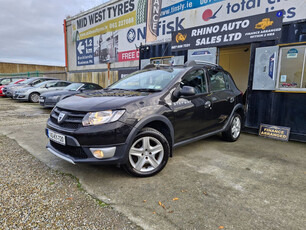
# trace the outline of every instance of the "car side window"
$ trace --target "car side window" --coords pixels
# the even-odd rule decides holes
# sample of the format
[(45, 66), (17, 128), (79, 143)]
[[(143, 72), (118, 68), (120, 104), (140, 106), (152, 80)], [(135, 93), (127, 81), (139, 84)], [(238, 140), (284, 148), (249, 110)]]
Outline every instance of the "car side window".
[(65, 82), (59, 82), (53, 87), (65, 87), (69, 85), (71, 83)]
[(92, 90), (92, 85), (90, 84), (85, 84), (84, 87), (83, 85), (81, 89), (84, 90)]
[(224, 72), (219, 70), (209, 70), (208, 73), (208, 75), (210, 79), (210, 83), (211, 91), (217, 91), (228, 90), (229, 88), (229, 84), (228, 79)]
[(97, 85), (92, 85), (93, 90), (97, 90), (102, 88), (101, 87)]
[(195, 88), (196, 94), (206, 93), (207, 91), (207, 84), (203, 69), (198, 69), (200, 70), (195, 70), (186, 74), (183, 78), (181, 82), (181, 85), (184, 86), (191, 86)]
[(46, 87), (50, 87), (48, 88), (52, 87), (56, 87), (57, 82), (49, 82), (51, 83), (48, 83), (44, 86)]

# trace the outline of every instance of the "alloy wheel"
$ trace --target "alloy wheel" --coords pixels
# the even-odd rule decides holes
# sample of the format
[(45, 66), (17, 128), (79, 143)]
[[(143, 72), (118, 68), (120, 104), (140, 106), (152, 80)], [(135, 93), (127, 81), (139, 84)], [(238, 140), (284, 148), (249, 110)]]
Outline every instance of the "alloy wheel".
[(130, 149), (129, 154), (129, 160), (132, 167), (136, 170), (140, 172), (149, 172), (155, 170), (162, 163), (164, 156), (164, 148), (161, 142), (157, 139), (153, 137), (149, 136), (145, 136), (135, 141)]

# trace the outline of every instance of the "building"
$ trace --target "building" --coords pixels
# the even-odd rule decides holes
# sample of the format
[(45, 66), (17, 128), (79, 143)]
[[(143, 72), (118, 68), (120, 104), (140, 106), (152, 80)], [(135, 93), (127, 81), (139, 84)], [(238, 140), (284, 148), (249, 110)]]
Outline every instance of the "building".
[(68, 78), (76, 78), (101, 83), (105, 86), (118, 79), (125, 74), (136, 70), (151, 62), (181, 64), (188, 60), (197, 59), (217, 63), (230, 72), (241, 91), (246, 92), (246, 111), (245, 128), (251, 132), (258, 132), (259, 125), (264, 124), (291, 127), (290, 139), (306, 141), (306, 31), (306, 1), (296, 0), (289, 1), (281, 0), (239, 0), (234, 2), (229, 0), (184, 0), (179, 2), (171, 0), (123, 0), (112, 1), (80, 14), (66, 20), (65, 25), (67, 52)]

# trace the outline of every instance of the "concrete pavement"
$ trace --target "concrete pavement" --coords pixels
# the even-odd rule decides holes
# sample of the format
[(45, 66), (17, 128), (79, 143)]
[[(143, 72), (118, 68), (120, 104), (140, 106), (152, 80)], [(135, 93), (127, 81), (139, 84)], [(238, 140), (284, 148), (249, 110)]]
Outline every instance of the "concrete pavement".
[(306, 144), (295, 142), (281, 142), (250, 135), (243, 134), (237, 142), (233, 143), (224, 142), (217, 136), (181, 147), (174, 150), (174, 157), (170, 159), (164, 170), (156, 176), (148, 178), (134, 178), (128, 175), (121, 169), (110, 166), (72, 165), (50, 154), (45, 148), (47, 141), (44, 132), (45, 125), (50, 110), (41, 109), (39, 105), (16, 102), (10, 99), (0, 98), (0, 133), (14, 139), (25, 149), (37, 158), (53, 169), (76, 176), (87, 192), (107, 203), (111, 204), (114, 208), (145, 229), (216, 229), (224, 227), (224, 229), (304, 229), (306, 217)]

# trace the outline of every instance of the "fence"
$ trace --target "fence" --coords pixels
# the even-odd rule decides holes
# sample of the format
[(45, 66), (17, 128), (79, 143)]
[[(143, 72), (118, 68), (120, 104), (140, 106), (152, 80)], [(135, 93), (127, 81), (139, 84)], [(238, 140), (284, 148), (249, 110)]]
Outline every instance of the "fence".
[(0, 73), (0, 78), (6, 77), (10, 77), (19, 76), (27, 78), (32, 77), (50, 77), (57, 78), (63, 80), (67, 80), (67, 73), (64, 71), (48, 71), (41, 72), (43, 71), (32, 71), (32, 72), (14, 73)]

